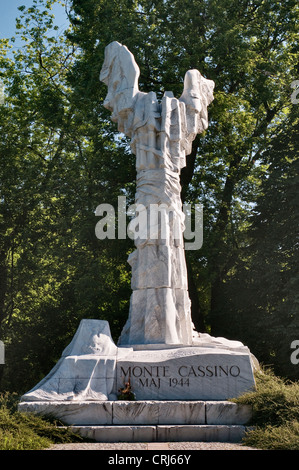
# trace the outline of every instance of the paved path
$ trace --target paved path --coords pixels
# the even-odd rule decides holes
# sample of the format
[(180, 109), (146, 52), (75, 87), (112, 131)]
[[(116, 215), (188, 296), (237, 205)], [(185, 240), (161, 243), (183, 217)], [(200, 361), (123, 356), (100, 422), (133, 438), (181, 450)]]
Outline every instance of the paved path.
[(166, 443), (155, 442), (151, 443), (81, 443), (61, 444), (57, 444), (46, 450), (139, 450), (137, 451), (144, 450), (156, 451), (165, 450), (180, 450), (184, 451), (189, 450), (259, 450), (254, 448), (244, 446), (240, 444), (234, 443), (210, 442), (177, 442), (179, 443), (172, 442)]

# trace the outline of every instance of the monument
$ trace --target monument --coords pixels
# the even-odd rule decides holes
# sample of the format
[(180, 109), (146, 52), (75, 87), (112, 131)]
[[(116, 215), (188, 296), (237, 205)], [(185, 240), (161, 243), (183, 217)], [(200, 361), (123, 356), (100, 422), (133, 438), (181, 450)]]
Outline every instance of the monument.
[(140, 92), (138, 86), (139, 69), (133, 56), (125, 46), (113, 41), (106, 49), (100, 79), (107, 85), (108, 93), (103, 105), (112, 112), (111, 120), (117, 122), (119, 132), (125, 133), (131, 140), (131, 148), (136, 157), (137, 186), (135, 202), (137, 212), (144, 212), (143, 225), (139, 230), (139, 236), (135, 237), (136, 250), (131, 254), (128, 260), (132, 268), (132, 295), (128, 322), (125, 326), (118, 344), (192, 344), (192, 329), (183, 238), (184, 224), (184, 215), (182, 211), (180, 177), (181, 169), (186, 166), (186, 156), (191, 152), (192, 142), (196, 135), (208, 127), (207, 108), (213, 98), (214, 83), (202, 77), (198, 70), (190, 70), (186, 73), (183, 93), (179, 100), (170, 92), (166, 92), (160, 104), (154, 92), (146, 93)]
[[(191, 317), (183, 237), (184, 217), (181, 200), (180, 173), (191, 151), (193, 139), (208, 127), (208, 106), (213, 100), (214, 82), (203, 77), (198, 70), (188, 70), (185, 76), (183, 92), (179, 99), (166, 91), (160, 103), (154, 92), (145, 93), (138, 90), (139, 69), (131, 52), (118, 42), (113, 42), (106, 47), (100, 80), (106, 84), (108, 90), (104, 105), (111, 113), (111, 120), (117, 123), (118, 130), (130, 138), (132, 151), (136, 156), (137, 183), (135, 200), (138, 229), (135, 239), (135, 250), (128, 259), (132, 272), (129, 316), (116, 346), (112, 339), (108, 322), (100, 320), (82, 320), (76, 334), (56, 365), (45, 378), (21, 398), (19, 410), (53, 414), (71, 425), (114, 425), (139, 423), (152, 426), (176, 423), (179, 415), (185, 424), (206, 424), (208, 410), (212, 409), (212, 403), (220, 405), (227, 400), (254, 388), (254, 370), (258, 363), (247, 347), (242, 343), (195, 332)], [(119, 401), (120, 390), (125, 397), (135, 398), (133, 403)]]

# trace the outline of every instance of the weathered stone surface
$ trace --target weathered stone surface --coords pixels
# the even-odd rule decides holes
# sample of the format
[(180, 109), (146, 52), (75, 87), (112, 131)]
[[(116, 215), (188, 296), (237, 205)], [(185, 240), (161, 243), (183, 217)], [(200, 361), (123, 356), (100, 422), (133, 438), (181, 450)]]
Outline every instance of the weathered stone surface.
[(18, 407), (19, 411), (33, 413), (40, 415), (49, 415), (54, 416), (59, 419), (64, 423), (68, 425), (78, 424), (83, 425), (113, 425), (113, 401), (43, 401), (45, 402), (40, 401), (32, 402), (25, 401), (20, 403)]
[(171, 425), (184, 423), (187, 424), (201, 424), (205, 423), (205, 403), (200, 401), (172, 401), (168, 402), (159, 402), (159, 418), (158, 423), (161, 425), (166, 425), (171, 424)]
[(251, 408), (245, 405), (240, 405), (227, 401), (216, 402), (194, 401), (146, 401), (87, 401), (77, 402), (71, 401), (59, 402), (23, 402), (19, 404), (19, 411), (35, 413), (41, 415), (53, 415), (66, 424), (71, 425), (113, 425), (118, 426), (125, 425), (129, 426), (136, 425), (244, 425), (249, 423), (252, 413)]
[(211, 402), (207, 401), (205, 404), (206, 414), (206, 424), (228, 425), (233, 424), (237, 425), (241, 425), (248, 424), (251, 418), (252, 414), (252, 409), (250, 405), (242, 405), (234, 403), (227, 401), (219, 401)]
[(123, 401), (71, 402), (24, 402), (19, 405), (19, 411), (31, 412), (44, 415), (51, 414), (60, 419), (74, 431), (84, 437), (100, 442), (180, 442), (184, 441), (221, 442), (239, 442), (244, 436), (246, 429), (245, 425), (249, 421), (251, 414), (247, 406), (226, 402), (184, 401), (139, 401), (133, 402)]
[(200, 401), (195, 402), (191, 401), (186, 402), (180, 401), (151, 401), (123, 402), (119, 401), (113, 403), (113, 424), (119, 425), (124, 424), (153, 424), (201, 424), (205, 423), (205, 403)]
[[(207, 109), (213, 98), (214, 82), (206, 79), (196, 70), (189, 70), (185, 76), (183, 92), (179, 100), (167, 91), (159, 103), (154, 92), (146, 93), (140, 92), (138, 86), (139, 69), (132, 55), (124, 45), (114, 42), (107, 46), (100, 79), (109, 87), (104, 106), (112, 112), (111, 120), (118, 123), (118, 129), (131, 139), (131, 148), (136, 157), (136, 213), (130, 224), (136, 248), (128, 260), (132, 268), (132, 293), (128, 320), (123, 329), (117, 347), (112, 340), (108, 322), (99, 320), (82, 320), (74, 337), (55, 366), (43, 380), (21, 398), (20, 410), (54, 415), (69, 423), (83, 425), (81, 429), (91, 437), (106, 442), (117, 440), (196, 440), (215, 432), (204, 421), (221, 423), (227, 420), (227, 409), (203, 405), (203, 400), (227, 400), (254, 388), (253, 370), (257, 362), (248, 349), (241, 343), (194, 332), (191, 318), (183, 237), (184, 221), (181, 199), (180, 172), (186, 165), (186, 156), (190, 154), (194, 137), (208, 127)], [(137, 401), (117, 404), (117, 392), (129, 383)], [(214, 438), (222, 441), (221, 434), (233, 431), (220, 426)], [(242, 412), (239, 417), (242, 422), (247, 417)], [(230, 413), (240, 414), (234, 406)]]
[(131, 230), (134, 234), (136, 251), (131, 254), (128, 260), (132, 268), (132, 295), (128, 320), (119, 340), (119, 345), (156, 343), (192, 345), (192, 326), (187, 281), (187, 274), (183, 243), (184, 217), (182, 210), (180, 178), (181, 169), (186, 166), (186, 156), (191, 153), (192, 142), (198, 133), (202, 133), (208, 126), (207, 108), (213, 99), (214, 82), (203, 77), (198, 70), (188, 70), (185, 76), (183, 92), (179, 99), (175, 98), (172, 92), (165, 92), (160, 103), (154, 92), (145, 93), (140, 91), (138, 82), (140, 71), (131, 52), (124, 46), (115, 41), (105, 48), (105, 58), (99, 79), (107, 85), (107, 94), (104, 105), (112, 114), (110, 119), (118, 124), (118, 130), (126, 134), (131, 140), (131, 148), (136, 157), (136, 214), (130, 225)]
[(116, 400), (118, 391), (129, 381), (133, 392), (137, 400), (225, 400), (239, 396), (243, 392), (253, 389), (255, 385), (253, 374), (254, 367), (252, 356), (249, 350), (239, 342), (225, 340), (224, 338), (213, 338), (208, 335), (194, 336), (194, 346), (171, 347), (171, 345), (156, 344), (116, 347), (111, 337), (108, 323), (100, 320), (83, 320), (69, 346), (63, 351), (62, 356), (56, 365), (44, 379), (22, 397), (21, 402), (98, 401)]
[(150, 425), (158, 424), (159, 420), (159, 403), (154, 401), (120, 401), (115, 403), (116, 406), (113, 407), (113, 424), (118, 425), (122, 425), (124, 424), (128, 425), (152, 424)]
[(85, 438), (92, 439), (98, 442), (152, 442), (156, 440), (156, 426), (133, 425), (131, 426), (72, 426), (71, 429), (79, 434)]
[(105, 357), (110, 356), (114, 357), (117, 353), (117, 348), (112, 339), (109, 324), (107, 321), (103, 320), (83, 319), (80, 323), (78, 328), (72, 340), (62, 353), (62, 357), (73, 356), (81, 356), (88, 355)]
[(84, 437), (96, 440), (98, 442), (190, 442), (195, 441), (210, 442), (240, 442), (244, 436), (246, 431), (245, 426), (238, 425), (230, 426), (188, 425), (161, 425), (153, 426), (136, 425), (132, 426), (72, 426), (72, 430)]
[(174, 426), (157, 426), (157, 441), (164, 442), (190, 442), (194, 441), (213, 442), (240, 442), (244, 436), (245, 432), (245, 427), (236, 425), (231, 426), (219, 425), (212, 426), (206, 425), (178, 425)]
[(130, 378), (130, 383), (137, 400), (226, 400), (240, 395), (244, 392), (255, 388), (252, 363), (248, 352), (243, 352), (209, 348), (185, 347), (181, 348), (158, 350), (141, 350), (135, 351), (117, 361), (116, 373), (117, 377), (117, 389), (121, 388)]
[(187, 275), (185, 261), (185, 253), (183, 247), (178, 247), (175, 249), (170, 249), (170, 247), (165, 245), (155, 246), (157, 245), (146, 245), (139, 250), (134, 251), (130, 257), (129, 262), (132, 267), (132, 279), (131, 284), (133, 291), (141, 289), (170, 288), (181, 289), (187, 289)]
[(129, 354), (130, 350), (119, 348), (115, 345), (111, 337), (109, 325), (107, 321), (97, 320), (82, 320), (76, 333), (72, 341), (63, 352), (61, 358), (47, 376), (31, 390), (22, 396), (21, 401), (55, 401), (76, 400), (80, 401), (89, 400), (106, 400), (115, 398), (114, 392), (115, 386), (115, 371), (117, 358), (122, 356), (122, 353)]
[[(188, 315), (190, 303), (187, 291), (184, 289), (161, 288), (157, 289), (151, 288), (137, 290), (133, 291), (130, 302), (131, 308), (130, 318), (122, 332), (121, 345), (144, 344), (168, 344), (179, 345), (183, 340), (183, 344), (188, 344), (190, 339), (190, 335), (186, 333), (184, 326)], [(145, 311), (152, 311), (152, 315), (140, 315)]]

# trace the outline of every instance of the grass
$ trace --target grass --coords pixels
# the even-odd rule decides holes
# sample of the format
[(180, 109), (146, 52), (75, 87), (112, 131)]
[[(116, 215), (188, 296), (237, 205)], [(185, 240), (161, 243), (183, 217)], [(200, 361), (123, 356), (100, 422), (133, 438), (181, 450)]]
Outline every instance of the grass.
[(275, 450), (299, 450), (299, 382), (289, 382), (274, 375), (271, 370), (263, 370), (260, 372), (256, 373), (256, 391), (247, 393), (231, 401), (251, 405), (253, 410), (253, 415), (251, 424), (253, 428), (247, 432), (243, 442), (246, 445), (262, 449)]
[(82, 438), (76, 434), (72, 433), (69, 429), (59, 427), (62, 423), (49, 417), (45, 418), (29, 413), (22, 413), (17, 410), (18, 395), (5, 393), (0, 396), (0, 450), (40, 450), (48, 448), (55, 443), (76, 442), (83, 442)]

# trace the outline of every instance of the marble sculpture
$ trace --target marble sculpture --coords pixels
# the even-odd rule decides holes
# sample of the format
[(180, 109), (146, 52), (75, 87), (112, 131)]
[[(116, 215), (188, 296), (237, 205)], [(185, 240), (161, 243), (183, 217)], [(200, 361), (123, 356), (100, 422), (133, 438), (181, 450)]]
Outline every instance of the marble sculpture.
[(214, 82), (203, 77), (198, 70), (188, 70), (185, 76), (183, 93), (179, 99), (175, 98), (172, 92), (165, 92), (160, 103), (154, 92), (146, 93), (139, 91), (138, 80), (140, 71), (131, 52), (124, 46), (115, 41), (108, 45), (105, 50), (105, 58), (99, 79), (107, 85), (108, 92), (103, 105), (112, 113), (111, 118), (118, 126), (118, 130), (130, 138), (132, 151), (136, 156), (137, 185), (135, 202), (140, 221), (140, 212), (145, 211), (145, 223), (139, 234), (135, 239), (136, 250), (130, 255), (128, 260), (132, 270), (132, 290), (129, 317), (119, 340), (119, 345), (146, 344), (192, 344), (193, 326), (191, 319), (185, 256), (183, 240), (184, 222), (184, 215), (182, 211), (180, 176), (181, 169), (186, 166), (186, 157), (191, 151), (194, 138), (208, 128), (208, 117), (207, 108), (213, 99)]

